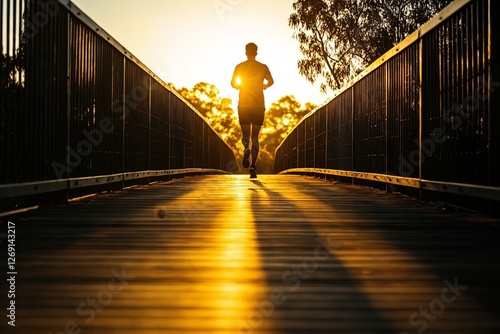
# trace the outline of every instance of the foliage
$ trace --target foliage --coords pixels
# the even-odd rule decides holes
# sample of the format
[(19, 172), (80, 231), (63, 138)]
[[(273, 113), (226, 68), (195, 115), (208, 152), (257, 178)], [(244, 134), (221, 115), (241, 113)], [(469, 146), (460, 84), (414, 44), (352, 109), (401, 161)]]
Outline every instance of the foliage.
[(203, 82), (199, 82), (190, 90), (184, 87), (177, 91), (192, 104), (204, 117), (213, 128), (232, 149), (236, 152), (243, 150), (243, 146), (240, 146), (240, 133), (237, 116), (231, 106), (232, 100), (228, 98), (224, 98), (220, 96), (220, 92), (217, 87), (211, 84)]
[[(233, 150), (237, 159), (237, 163), (240, 164), (242, 158), (243, 146), (241, 143), (241, 133), (237, 113), (231, 107), (232, 99), (221, 97), (218, 89), (214, 85), (207, 83), (201, 82), (194, 85), (193, 89), (181, 88), (177, 91), (194, 106), (204, 116), (207, 121), (220, 135), (223, 139)], [(274, 102), (266, 113), (265, 122), (261, 130), (259, 139), (260, 143), (260, 151), (257, 165), (259, 173), (271, 173), (273, 168), (274, 156), (276, 148), (286, 136), (300, 120), (304, 116), (316, 106), (310, 103), (306, 103), (304, 107), (297, 101), (294, 96), (285, 96)], [(240, 170), (246, 172), (240, 165)]]
[[(24, 48), (21, 48), (12, 56), (5, 54), (0, 54), (0, 81), (1, 89), (0, 93), (2, 103), (0, 105), (4, 108), (12, 100), (14, 96), (18, 96), (23, 91), (24, 85)], [(21, 98), (17, 98), (16, 100), (21, 100)]]
[(294, 10), (289, 19), (289, 24), (294, 32), (294, 37), (300, 42), (300, 50), (304, 57), (298, 61), (299, 73), (312, 83), (322, 80), (321, 89), (324, 93), (329, 89), (336, 90), (349, 82), (367, 66), (414, 31), (433, 16), (452, 0), (296, 0), (293, 5)]
[(15, 180), (21, 170), (12, 163), (18, 159), (13, 158), (22, 151), (18, 139), (19, 134), (17, 130), (22, 122), (24, 115), (25, 94), (24, 79), (24, 49), (22, 48), (12, 56), (5, 54), (0, 54), (0, 146), (0, 182), (8, 182), (5, 180)]
[(267, 111), (263, 127), (262, 127), (259, 140), (260, 140), (259, 167), (259, 171), (272, 174), (275, 152), (279, 145), (293, 129), (297, 125), (301, 119), (316, 107), (313, 103), (306, 103), (303, 107), (296, 99), (293, 95), (288, 95), (281, 98), (276, 102), (271, 104), (270, 108)]

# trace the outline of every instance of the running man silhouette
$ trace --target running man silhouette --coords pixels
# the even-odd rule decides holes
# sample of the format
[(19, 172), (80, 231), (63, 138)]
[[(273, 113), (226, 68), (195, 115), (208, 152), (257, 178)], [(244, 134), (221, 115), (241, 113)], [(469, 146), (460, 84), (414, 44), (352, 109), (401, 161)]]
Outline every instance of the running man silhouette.
[(242, 164), (244, 168), (250, 167), (250, 178), (257, 178), (256, 165), (259, 150), (258, 136), (264, 120), (265, 106), (264, 95), (263, 91), (274, 84), (274, 81), (267, 65), (261, 63), (256, 60), (258, 46), (253, 43), (246, 44), (246, 51), (247, 61), (240, 63), (235, 68), (231, 82), (232, 87), (239, 90), (238, 112), (242, 135), (242, 142), (245, 148)]

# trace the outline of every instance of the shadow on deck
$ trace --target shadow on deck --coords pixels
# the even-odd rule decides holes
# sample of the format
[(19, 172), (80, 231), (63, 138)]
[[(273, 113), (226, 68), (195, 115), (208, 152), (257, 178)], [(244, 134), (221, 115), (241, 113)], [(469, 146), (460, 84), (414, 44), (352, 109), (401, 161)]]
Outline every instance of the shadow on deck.
[[(46, 208), (24, 214), (12, 221), (16, 224), (16, 333), (99, 333), (395, 333), (497, 333), (500, 329), (498, 298), (500, 250), (498, 221), (470, 213), (449, 213), (416, 200), (359, 187), (346, 186), (315, 179), (292, 176), (259, 176), (258, 181), (250, 181), (247, 176), (226, 176), (197, 177), (134, 188), (77, 201), (65, 206)], [(3, 222), (2, 232), (8, 228)], [(0, 326), (7, 327), (5, 319)]]

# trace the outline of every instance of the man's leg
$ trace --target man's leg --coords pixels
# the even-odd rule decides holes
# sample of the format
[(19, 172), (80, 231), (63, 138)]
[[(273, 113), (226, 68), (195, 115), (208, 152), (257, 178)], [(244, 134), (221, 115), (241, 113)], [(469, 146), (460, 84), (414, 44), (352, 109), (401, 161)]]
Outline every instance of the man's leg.
[(244, 168), (248, 168), (250, 164), (249, 160), (250, 158), (250, 154), (251, 152), (249, 148), (250, 142), (251, 125), (241, 125), (242, 137), (242, 143), (245, 148), (242, 164)]
[(252, 153), (252, 166), (256, 167), (256, 163), (259, 151), (259, 143), (258, 138), (261, 127), (262, 126), (256, 125), (252, 125), (251, 137), (252, 145), (251, 151)]
[(251, 125), (241, 125), (242, 139), (242, 143), (245, 148), (245, 149), (249, 148), (250, 139)]

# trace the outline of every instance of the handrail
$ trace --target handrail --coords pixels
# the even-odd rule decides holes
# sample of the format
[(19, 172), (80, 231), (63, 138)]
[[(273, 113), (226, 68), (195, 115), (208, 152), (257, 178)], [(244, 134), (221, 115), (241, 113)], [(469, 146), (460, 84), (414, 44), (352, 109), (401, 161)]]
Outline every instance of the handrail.
[[(312, 110), (307, 114), (295, 125), (293, 129), (297, 128), (302, 122), (318, 110), (327, 105), (338, 96), (353, 86), (359, 81), (375, 70), (383, 64), (398, 54), (408, 46), (416, 42), (435, 28), (445, 20), (451, 17), (456, 12), (461, 9), (474, 0), (456, 0), (444, 7), (441, 11), (415, 31), (385, 53), (368, 66), (348, 83), (341, 88), (333, 92), (332, 96), (323, 103)], [(282, 141), (277, 148), (278, 149), (284, 141)]]
[(30, 195), (39, 195), (48, 193), (88, 187), (101, 186), (106, 184), (119, 183), (131, 180), (138, 180), (150, 178), (156, 178), (168, 176), (187, 175), (220, 174), (231, 174), (229, 172), (218, 169), (189, 168), (183, 169), (162, 170), (148, 171), (141, 171), (108, 175), (64, 179), (24, 183), (10, 184), (0, 185), (0, 199), (11, 198)]
[(118, 189), (137, 184), (191, 174), (222, 173), (234, 171), (236, 165), (233, 151), (211, 125), (207, 123), (199, 111), (101, 27), (69, 0), (7, 0), (6, 11), (0, 11), (1, 19), (8, 22), (0, 27), (2, 46), (2, 61), (9, 70), (1, 75), (6, 97), (0, 103), (0, 112), (5, 121), (1, 124), (0, 149), (0, 211), (39, 204), (44, 198), (43, 194), (52, 193), (58, 201), (98, 191)]
[(340, 170), (313, 168), (295, 168), (280, 172), (280, 174), (318, 175), (330, 175), (340, 177), (372, 181), (384, 183), (392, 185), (418, 189), (435, 191), (485, 199), (500, 201), (500, 187), (494, 187), (459, 183), (443, 182), (413, 178), (402, 177), (398, 176), (372, 173), (362, 172), (356, 172)]
[(370, 65), (351, 82), (333, 95), (329, 100), (309, 113), (298, 123), (277, 148), (274, 169), (276, 173), (320, 174), (343, 178), (373, 181), (400, 187), (407, 187), (498, 200), (500, 191), (500, 177), (496, 171), (500, 168), (500, 136), (496, 133), (500, 120), (495, 111), (500, 108), (500, 71), (494, 55), (498, 54), (498, 24), (492, 18), (499, 6), (498, 2), (487, 0), (456, 0), (417, 30)]
[[(104, 39), (126, 57), (136, 64), (161, 85), (191, 108), (191, 110), (203, 118), (203, 115), (187, 100), (175, 89), (158, 76), (145, 64), (130, 51), (104, 29), (77, 6), (69, 0), (52, 0), (57, 2), (62, 6), (63, 6), (76, 18), (89, 27), (94, 30), (95, 33)], [(223, 140), (219, 133), (208, 123), (207, 124), (221, 140)]]

